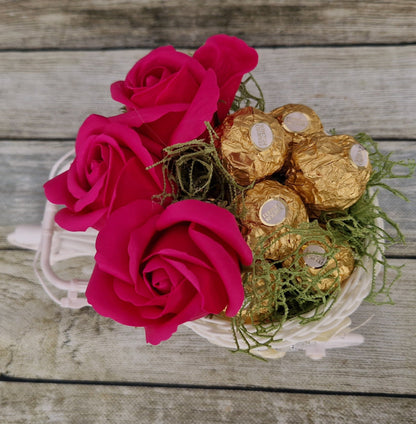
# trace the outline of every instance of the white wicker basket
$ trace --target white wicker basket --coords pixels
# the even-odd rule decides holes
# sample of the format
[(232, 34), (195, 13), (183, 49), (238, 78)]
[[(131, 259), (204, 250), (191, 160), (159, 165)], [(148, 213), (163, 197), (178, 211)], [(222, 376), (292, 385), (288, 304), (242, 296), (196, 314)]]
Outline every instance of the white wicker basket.
[[(296, 318), (290, 319), (284, 323), (269, 347), (252, 348), (251, 353), (266, 358), (280, 358), (290, 351), (305, 350), (306, 355), (314, 359), (320, 359), (325, 356), (326, 349), (331, 348), (351, 346), (361, 344), (364, 340), (362, 336), (351, 332), (351, 321), (350, 316), (360, 305), (370, 291), (372, 279), (372, 265), (369, 260), (365, 260), (365, 268), (357, 267), (344, 285), (339, 296), (323, 318), (303, 324)], [(201, 336), (214, 344), (232, 349), (236, 346), (235, 336), (229, 320), (218, 317), (206, 317), (196, 321), (188, 322), (185, 325)], [(261, 342), (261, 337), (255, 335), (255, 329), (250, 326), (246, 326), (252, 336)], [(238, 342), (245, 348), (245, 342), (239, 337)], [(305, 317), (312, 316), (314, 311), (304, 315)]]
[[(352, 333), (350, 316), (360, 305), (371, 289), (373, 266), (370, 258), (366, 257), (363, 261), (364, 267), (357, 267), (343, 286), (340, 294), (328, 312), (319, 320), (301, 324), (298, 319), (294, 318), (285, 322), (270, 347), (259, 347), (250, 352), (264, 358), (281, 358), (289, 351), (304, 350), (306, 355), (313, 359), (320, 359), (325, 356), (325, 349), (351, 346), (360, 344), (365, 340), (361, 335)], [(57, 226), (54, 221), (55, 214), (59, 208), (47, 201), (41, 227), (19, 226), (7, 239), (15, 245), (35, 249), (34, 270), (42, 286), (49, 297), (61, 306), (77, 309), (88, 305), (84, 295), (88, 281), (72, 279), (68, 281), (61, 278), (53, 271), (52, 264), (75, 257), (95, 255), (95, 241), (97, 233), (94, 229), (83, 232), (69, 232)], [(187, 327), (213, 344), (234, 350), (236, 346), (235, 337), (229, 320), (215, 316), (184, 323)], [(68, 168), (73, 156), (73, 150), (57, 160), (48, 177), (52, 178)], [(253, 334), (255, 328), (247, 326), (248, 331)], [(382, 228), (382, 220), (376, 224)], [(244, 341), (239, 341), (244, 348)]]

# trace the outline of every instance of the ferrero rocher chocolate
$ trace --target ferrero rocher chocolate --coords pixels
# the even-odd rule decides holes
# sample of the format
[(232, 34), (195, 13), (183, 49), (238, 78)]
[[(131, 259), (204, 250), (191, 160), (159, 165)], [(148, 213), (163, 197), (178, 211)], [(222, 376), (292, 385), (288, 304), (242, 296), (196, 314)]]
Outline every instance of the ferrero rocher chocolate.
[(273, 110), (270, 114), (277, 119), (284, 129), (293, 137), (295, 142), (298, 135), (305, 137), (314, 134), (323, 132), (323, 127), (319, 117), (312, 109), (307, 106), (300, 104), (288, 104)]
[(295, 250), (298, 245), (300, 240), (299, 236), (289, 232), (287, 226), (296, 227), (303, 222), (308, 222), (308, 216), (304, 205), (300, 197), (291, 189), (273, 180), (265, 180), (256, 184), (253, 188), (248, 190), (245, 195), (244, 202), (241, 202), (241, 216), (242, 232), (248, 244), (253, 251), (257, 249), (259, 241), (265, 238), (268, 239), (264, 242), (265, 252), (265, 257), (269, 259), (278, 260), (285, 257)]
[(245, 294), (246, 299), (250, 299), (249, 303), (244, 306), (240, 311), (240, 316), (246, 324), (255, 324), (270, 322), (273, 308), (274, 297), (272, 293), (277, 288), (273, 287), (269, 287), (275, 281), (273, 273), (269, 273), (270, 283), (263, 278), (259, 278), (253, 283), (254, 274), (250, 271), (247, 275), (247, 280), (244, 286)]
[[(352, 250), (346, 246), (334, 246), (335, 253), (331, 255), (328, 253), (331, 247), (329, 243), (323, 243), (319, 241), (311, 241), (304, 244), (300, 249), (301, 258), (299, 262), (301, 266), (306, 267), (307, 273), (313, 276), (322, 276), (317, 285), (320, 290), (327, 291), (337, 285), (342, 285), (350, 276), (354, 269), (355, 262)], [(298, 282), (307, 284), (311, 281), (307, 278)], [(288, 266), (291, 261), (285, 261), (284, 266)]]
[(217, 131), (219, 135), (219, 151), (225, 167), (234, 178), (238, 184), (246, 186), (254, 181), (262, 179), (280, 170), (285, 162), (288, 150), (289, 138), (279, 123), (272, 116), (252, 107), (246, 107), (227, 117)]
[(354, 204), (363, 194), (371, 173), (371, 167), (367, 150), (352, 137), (347, 135), (330, 136), (319, 134), (310, 137), (293, 146), (287, 178), (285, 184), (291, 187), (300, 195), (308, 209), (313, 212), (343, 210)]

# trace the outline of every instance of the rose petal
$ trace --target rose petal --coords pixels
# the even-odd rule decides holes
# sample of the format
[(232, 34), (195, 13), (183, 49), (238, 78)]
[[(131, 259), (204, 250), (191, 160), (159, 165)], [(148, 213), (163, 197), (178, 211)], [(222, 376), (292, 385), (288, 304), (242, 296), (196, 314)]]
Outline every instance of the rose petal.
[(169, 79), (165, 80), (166, 84), (155, 99), (152, 100), (157, 104), (167, 104), (184, 103), (188, 104), (192, 102), (198, 89), (206, 74), (206, 71), (202, 65), (197, 61), (191, 58)]
[[(91, 137), (94, 141), (96, 135), (102, 133), (102, 128), (107, 124), (107, 118), (95, 114), (91, 114), (93, 115), (88, 116), (79, 128), (75, 144), (76, 156), (82, 158), (86, 155), (91, 144)], [(81, 162), (81, 167), (85, 165), (85, 163)]]
[(136, 108), (135, 107), (135, 103), (129, 99), (133, 94), (132, 90), (127, 87), (125, 81), (117, 81), (113, 83), (112, 83), (110, 87), (110, 89), (111, 95), (114, 100), (119, 102), (125, 105), (128, 110)]
[(155, 229), (159, 214), (162, 209), (161, 205), (154, 204), (153, 207), (147, 203), (144, 207), (145, 209), (142, 211), (139, 209), (135, 211), (133, 209), (138, 203), (134, 202), (128, 205), (129, 209), (126, 209), (134, 213), (138, 214), (142, 213), (148, 216), (147, 221), (142, 223), (142, 224), (131, 230), (131, 234), (127, 244), (129, 260), (129, 273), (132, 280), (137, 287), (141, 278), (143, 258), (155, 233)]
[(210, 230), (219, 237), (223, 242), (228, 244), (230, 249), (236, 252), (242, 264), (248, 266), (252, 263), (252, 252), (243, 238), (240, 232), (236, 221), (234, 215), (225, 209), (212, 204), (193, 199), (189, 199), (169, 205), (161, 214), (157, 223), (157, 230), (161, 231), (174, 225), (181, 222), (193, 222), (201, 225)]
[(200, 298), (193, 298), (188, 304), (186, 309), (180, 311), (178, 315), (174, 315), (171, 319), (160, 323), (160, 322), (150, 324), (145, 327), (146, 337), (146, 341), (151, 344), (156, 345), (165, 340), (169, 339), (175, 331), (176, 332), (179, 325), (185, 322), (197, 319), (203, 317), (205, 314), (201, 312)]
[[(151, 272), (152, 287), (161, 295), (165, 294), (170, 293), (172, 287), (175, 283), (175, 279), (172, 276), (173, 272), (167, 272), (167, 268), (157, 268)], [(146, 268), (146, 275), (148, 274), (148, 270)]]
[(58, 211), (55, 216), (55, 222), (60, 226), (65, 229), (69, 231), (84, 231), (91, 227), (96, 228), (97, 230), (101, 229), (102, 225), (101, 220), (106, 214), (106, 209), (97, 209), (90, 212), (86, 212), (82, 214), (77, 214), (73, 212), (67, 208), (63, 208)]
[[(183, 276), (162, 257), (157, 256), (148, 262), (146, 262), (142, 269), (141, 278), (137, 280), (139, 281), (143, 280), (143, 284), (136, 284), (136, 291), (140, 294), (147, 295), (149, 299), (153, 297), (159, 297), (170, 292), (170, 289), (174, 286), (178, 285), (183, 280)], [(163, 280), (167, 280), (164, 284), (165, 289), (170, 288), (162, 294), (156, 286), (163, 274)]]
[[(139, 245), (140, 249), (130, 247), (131, 241), (134, 236), (135, 232), (139, 232), (138, 237), (142, 238), (144, 245), (150, 240), (155, 230), (155, 221), (157, 217), (157, 213), (161, 211), (162, 207), (147, 200), (137, 200), (115, 211), (109, 216), (108, 221), (97, 237), (96, 245), (97, 251), (95, 258), (97, 263), (103, 271), (107, 272), (125, 281), (130, 281), (131, 277), (129, 270), (131, 264), (140, 259), (145, 246)], [(124, 246), (129, 250), (122, 250), (119, 246)]]
[[(124, 104), (129, 108), (134, 108), (138, 105), (134, 102), (139, 100), (139, 106), (144, 107), (149, 105), (154, 105), (155, 93), (155, 88), (161, 90), (160, 84), (166, 84), (165, 80), (169, 79), (169, 75), (178, 71), (183, 65), (192, 60), (188, 55), (177, 51), (171, 46), (164, 46), (153, 50), (147, 55), (139, 60), (128, 73), (125, 81), (120, 81), (111, 85), (111, 94), (114, 100), (118, 101)], [(154, 70), (161, 70), (163, 66), (163, 72), (159, 79), (159, 81), (156, 85), (153, 78), (151, 85), (147, 87), (148, 76), (155, 76)], [(136, 101), (130, 100), (133, 95)], [(140, 98), (136, 97), (140, 92)]]
[(164, 91), (174, 77), (174, 75), (170, 75), (163, 80), (160, 80), (156, 83), (150, 86), (138, 87), (131, 88), (132, 94), (129, 100), (132, 104), (129, 109), (141, 110), (139, 109), (160, 104), (157, 100), (158, 96), (161, 91)]
[(236, 37), (223, 34), (217, 34), (207, 39), (204, 45), (197, 49), (193, 56), (196, 59), (203, 65), (205, 69), (213, 69), (217, 75), (218, 81), (220, 87), (227, 82), (229, 78), (237, 75), (241, 76), (255, 68), (258, 62), (258, 55), (255, 49), (249, 46), (242, 40)]
[(199, 137), (206, 131), (206, 126), (205, 122), (211, 122), (217, 109), (217, 104), (219, 96), (219, 90), (214, 72), (207, 71), (204, 79), (201, 83), (192, 103), (189, 106), (183, 117), (177, 126), (171, 137), (169, 144), (171, 145), (190, 141)]
[[(147, 199), (151, 200), (155, 196), (155, 203), (158, 203), (157, 196), (165, 190), (167, 194), (172, 191), (170, 186), (164, 187), (161, 166), (156, 167), (148, 170), (145, 167), (137, 158), (133, 157), (127, 163), (121, 172), (113, 192), (113, 197), (110, 202), (110, 209), (113, 210), (139, 199)], [(165, 201), (166, 202), (170, 201), (168, 197)]]
[(171, 73), (178, 71), (185, 63), (191, 60), (190, 56), (184, 53), (176, 51), (174, 47), (170, 46), (162, 46), (153, 50), (137, 62), (128, 73), (126, 77), (126, 84), (130, 87), (145, 87), (145, 80), (149, 74), (156, 68), (160, 68), (162, 66)]
[(222, 280), (221, 282), (217, 281), (213, 281), (210, 287), (205, 287), (201, 289), (204, 294), (204, 300), (206, 307), (215, 308), (214, 310), (207, 310), (208, 313), (219, 313), (227, 305), (226, 316), (233, 316), (238, 312), (242, 305), (244, 298), (244, 292), (238, 259), (235, 255), (231, 255), (221, 244), (221, 239), (216, 240), (212, 238), (212, 234), (207, 235), (205, 228), (192, 224), (189, 231), (191, 236), (195, 243), (203, 252), (207, 259), (217, 271)]
[(52, 179), (48, 181), (43, 185), (46, 198), (52, 203), (57, 204), (68, 204), (72, 205), (76, 200), (69, 192), (67, 187), (68, 171), (65, 171)]
[(150, 296), (144, 295), (136, 291), (134, 285), (129, 282), (126, 282), (119, 279), (114, 279), (114, 293), (122, 300), (135, 305), (137, 309), (135, 313), (145, 319), (159, 317), (165, 305), (167, 297), (162, 295), (155, 296), (153, 291)]
[(184, 258), (186, 254), (190, 261), (194, 255), (198, 258), (198, 252), (195, 252), (195, 245), (187, 234), (188, 230), (188, 225), (182, 221), (173, 225), (166, 231), (159, 231), (156, 238), (153, 240), (153, 244), (148, 251), (148, 255), (145, 260), (147, 261), (150, 256), (159, 255), (161, 251), (166, 251), (166, 252), (174, 250), (183, 252), (182, 258)]
[[(187, 238), (188, 228), (186, 230), (180, 238), (181, 239), (176, 239), (176, 241), (174, 245), (170, 247), (161, 247), (163, 246), (154, 247), (151, 253), (147, 257), (143, 258), (143, 261), (146, 262), (156, 255), (160, 255), (167, 259), (177, 260), (183, 263), (189, 263), (190, 265), (197, 266), (200, 268), (205, 268), (209, 270), (213, 270), (209, 263), (207, 263), (195, 247), (194, 245), (191, 253), (185, 251), (186, 248), (183, 243), (184, 238)], [(180, 243), (176, 242), (179, 240), (182, 242)]]
[(167, 105), (154, 105), (149, 107), (137, 109), (132, 110), (125, 113), (108, 118), (110, 121), (114, 121), (127, 126), (138, 128), (145, 124), (151, 123), (158, 120), (165, 115), (169, 113), (182, 112), (186, 110), (188, 106), (188, 103), (177, 102)]
[(218, 84), (220, 88), (220, 93), (218, 105), (218, 115), (220, 122), (224, 119), (230, 108), (243, 76), (255, 68), (258, 62), (258, 55), (255, 49), (251, 48), (241, 39), (223, 34), (218, 34), (207, 39), (206, 43), (202, 46), (194, 53), (193, 57), (199, 61), (206, 69), (213, 69), (217, 76)]
[(149, 273), (157, 269), (163, 268), (166, 274), (170, 278), (172, 291), (184, 281), (186, 281), (198, 291), (200, 291), (199, 275), (198, 277), (196, 273), (197, 271), (199, 273), (200, 268), (193, 266), (191, 267), (189, 263), (185, 263), (162, 255), (158, 255), (150, 259), (144, 268), (144, 272)]
[(114, 284), (114, 277), (101, 270), (96, 265), (91, 277), (85, 294), (88, 302), (94, 309), (98, 313), (106, 317), (108, 317), (122, 324), (132, 326), (142, 326), (148, 324), (148, 321), (142, 318), (137, 312), (136, 306), (129, 302), (126, 302), (120, 299), (120, 297), (115, 294), (113, 286)]
[[(82, 196), (74, 203), (73, 208), (74, 212), (79, 212), (96, 201), (105, 184), (107, 176), (103, 174), (89, 190), (84, 192)], [(70, 185), (70, 187), (80, 187), (75, 185)], [(98, 207), (102, 207), (102, 204), (98, 206)]]

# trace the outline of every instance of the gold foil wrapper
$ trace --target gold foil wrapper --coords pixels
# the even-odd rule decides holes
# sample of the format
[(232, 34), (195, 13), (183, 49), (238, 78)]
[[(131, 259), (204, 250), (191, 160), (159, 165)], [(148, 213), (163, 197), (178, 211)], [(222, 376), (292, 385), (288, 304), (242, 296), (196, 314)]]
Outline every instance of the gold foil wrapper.
[(300, 104), (288, 104), (272, 110), (270, 113), (280, 123), (287, 133), (291, 135), (294, 142), (307, 136), (310, 136), (317, 133), (323, 133), (323, 126), (319, 117), (314, 110), (307, 106)]
[(367, 151), (353, 137), (346, 135), (329, 136), (320, 134), (311, 137), (293, 146), (287, 178), (285, 184), (291, 187), (300, 195), (308, 209), (317, 215), (322, 211), (344, 210), (352, 205), (361, 197), (364, 192), (371, 173), (371, 166)]
[(355, 264), (355, 262), (352, 250), (348, 247), (344, 246), (334, 246), (337, 250), (333, 257), (329, 257), (325, 256), (328, 248), (325, 244), (318, 242), (309, 242), (300, 248), (302, 256), (300, 263), (307, 268), (309, 274), (313, 276), (322, 275), (323, 277), (317, 285), (320, 290), (327, 291), (334, 287), (335, 284), (342, 284), (347, 280), (353, 271)]
[[(331, 246), (328, 240), (326, 243), (319, 241), (308, 241), (298, 250), (301, 256), (295, 266), (302, 266), (306, 269), (311, 278), (305, 277), (297, 277), (297, 281), (306, 288), (312, 284), (312, 278), (316, 276), (322, 276), (318, 283), (316, 288), (311, 286), (312, 291), (318, 289), (322, 291), (327, 291), (339, 285), (341, 285), (349, 278), (353, 271), (355, 266), (355, 260), (352, 250), (346, 246), (334, 246), (335, 253), (330, 255), (329, 253)], [(292, 257), (283, 262), (283, 267), (290, 267), (294, 262), (296, 258)]]
[(217, 131), (220, 137), (219, 146), (219, 151), (225, 167), (238, 184), (245, 186), (256, 180), (260, 180), (280, 170), (285, 162), (288, 152), (289, 138), (279, 123), (270, 115), (251, 107), (246, 107), (227, 117)]
[(239, 313), (245, 324), (250, 324), (257, 325), (257, 324), (270, 322), (273, 311), (273, 306), (274, 299), (273, 292), (275, 288), (270, 286), (273, 282), (273, 274), (270, 272), (271, 284), (264, 279), (260, 278), (253, 284), (253, 275), (251, 272), (247, 274), (247, 280), (244, 289), (246, 298), (250, 298), (250, 302), (241, 309)]
[(259, 248), (258, 243), (263, 238), (268, 237), (264, 244), (266, 258), (274, 260), (279, 260), (289, 255), (296, 249), (300, 242), (300, 236), (288, 233), (287, 226), (296, 227), (303, 222), (308, 222), (308, 217), (306, 209), (300, 197), (291, 189), (273, 180), (265, 180), (256, 184), (253, 188), (248, 190), (245, 195), (244, 202), (241, 202), (239, 214), (241, 215), (242, 232), (250, 248), (254, 251)]

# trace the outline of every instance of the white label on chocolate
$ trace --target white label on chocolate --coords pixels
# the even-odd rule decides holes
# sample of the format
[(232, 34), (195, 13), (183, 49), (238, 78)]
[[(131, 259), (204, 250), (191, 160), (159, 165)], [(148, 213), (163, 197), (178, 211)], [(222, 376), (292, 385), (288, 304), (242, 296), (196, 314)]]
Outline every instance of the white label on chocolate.
[(263, 224), (269, 226), (275, 226), (281, 224), (285, 220), (287, 213), (287, 206), (285, 200), (273, 198), (268, 200), (261, 206), (259, 214), (260, 219)]
[(256, 148), (260, 150), (264, 150), (270, 147), (273, 142), (273, 133), (269, 125), (263, 122), (260, 122), (255, 124), (251, 127), (250, 134), (251, 139), (252, 143), (256, 146)]
[(351, 147), (350, 152), (350, 156), (353, 163), (359, 167), (367, 167), (369, 160), (369, 156), (367, 150), (360, 144), (355, 144)]
[(292, 112), (285, 116), (284, 120), (283, 121), (283, 125), (288, 131), (293, 132), (302, 132), (306, 130), (309, 126), (309, 117), (305, 114), (301, 112)]
[(304, 260), (307, 266), (317, 269), (322, 268), (326, 264), (327, 260), (325, 256), (325, 250), (322, 246), (318, 245), (308, 245), (304, 250)]

